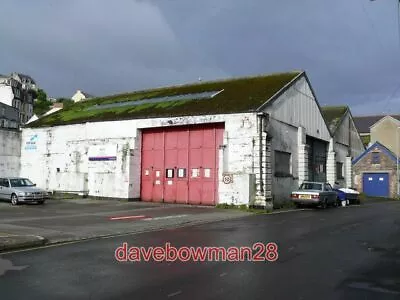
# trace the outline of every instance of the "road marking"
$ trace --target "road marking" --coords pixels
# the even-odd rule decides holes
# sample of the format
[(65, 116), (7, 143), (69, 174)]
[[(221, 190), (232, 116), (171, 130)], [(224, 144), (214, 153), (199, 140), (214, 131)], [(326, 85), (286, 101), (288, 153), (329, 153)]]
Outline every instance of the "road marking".
[(146, 216), (142, 215), (137, 215), (135, 216), (124, 216), (114, 217), (110, 217), (110, 220), (120, 220), (135, 219), (142, 219), (147, 218)]
[(0, 276), (4, 275), (6, 272), (6, 271), (10, 270), (21, 271), (27, 268), (29, 266), (14, 266), (12, 262), (9, 260), (4, 259), (0, 258)]
[(227, 275), (227, 273), (224, 273), (220, 274), (220, 277), (223, 277)]
[(168, 298), (176, 296), (182, 293), (182, 291), (178, 291), (176, 292), (173, 293), (167, 295), (169, 296), (167, 296)]
[(186, 217), (188, 215), (172, 215), (172, 216), (156, 217), (155, 218), (149, 217), (142, 220), (144, 221), (150, 221), (161, 220), (170, 219)]

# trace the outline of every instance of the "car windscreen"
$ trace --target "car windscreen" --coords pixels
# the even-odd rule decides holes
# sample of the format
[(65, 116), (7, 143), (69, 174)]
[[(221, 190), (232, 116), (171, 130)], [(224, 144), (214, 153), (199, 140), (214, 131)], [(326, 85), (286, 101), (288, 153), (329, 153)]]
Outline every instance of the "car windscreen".
[(10, 179), (11, 187), (24, 187), (31, 186), (35, 185), (28, 179), (22, 178), (19, 178), (15, 179)]
[(314, 183), (304, 183), (300, 186), (300, 190), (322, 190), (322, 184)]

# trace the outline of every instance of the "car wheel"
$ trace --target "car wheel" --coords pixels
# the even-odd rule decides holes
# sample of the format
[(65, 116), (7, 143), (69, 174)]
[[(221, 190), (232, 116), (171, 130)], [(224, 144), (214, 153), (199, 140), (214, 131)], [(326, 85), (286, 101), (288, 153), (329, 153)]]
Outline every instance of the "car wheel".
[(42, 201), (38, 201), (38, 204), (42, 205), (46, 202), (43, 200)]
[(302, 208), (302, 204), (298, 203), (295, 203), (295, 207), (298, 208)]
[(12, 194), (11, 197), (11, 204), (14, 206), (18, 205), (19, 201), (18, 202), (18, 198), (16, 194)]
[(325, 198), (321, 203), (321, 207), (322, 209), (326, 209), (327, 207), (327, 201)]
[(333, 207), (337, 208), (339, 204), (339, 199), (336, 199), (333, 203)]

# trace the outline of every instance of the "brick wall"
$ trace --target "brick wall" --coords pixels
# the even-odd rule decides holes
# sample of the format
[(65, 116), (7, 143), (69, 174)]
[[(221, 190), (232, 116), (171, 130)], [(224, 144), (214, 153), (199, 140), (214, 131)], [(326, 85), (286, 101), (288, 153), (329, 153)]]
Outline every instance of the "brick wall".
[(376, 172), (385, 172), (389, 173), (390, 189), (390, 193), (391, 197), (395, 197), (397, 192), (396, 179), (397, 178), (396, 173), (396, 163), (389, 156), (382, 152), (380, 154), (381, 159), (380, 160), (380, 164), (372, 164), (372, 151), (367, 154), (353, 166), (354, 180), (358, 191), (361, 192), (363, 191), (363, 173)]

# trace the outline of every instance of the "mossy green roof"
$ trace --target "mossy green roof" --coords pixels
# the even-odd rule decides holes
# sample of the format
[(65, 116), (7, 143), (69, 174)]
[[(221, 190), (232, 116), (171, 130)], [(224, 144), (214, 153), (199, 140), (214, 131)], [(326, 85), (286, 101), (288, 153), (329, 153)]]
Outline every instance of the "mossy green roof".
[[(168, 87), (115, 95), (92, 99), (76, 103), (67, 109), (64, 109), (42, 118), (27, 125), (27, 127), (46, 127), (90, 122), (150, 118), (216, 114), (251, 112), (255, 111), (302, 73), (298, 70), (293, 72), (272, 74), (268, 75), (224, 80)], [(91, 106), (100, 105), (155, 98), (194, 94), (222, 90), (224, 91), (209, 99), (203, 100), (182, 99), (158, 103), (148, 103), (130, 106), (88, 110)]]
[(362, 143), (363, 141), (364, 146), (368, 146), (370, 142), (371, 138), (369, 134), (367, 135), (362, 135), (361, 137)]
[(323, 106), (325, 107), (321, 107), (322, 113), (326, 123), (328, 126), (332, 134), (335, 133), (336, 130), (340, 124), (342, 119), (348, 110), (348, 106)]

